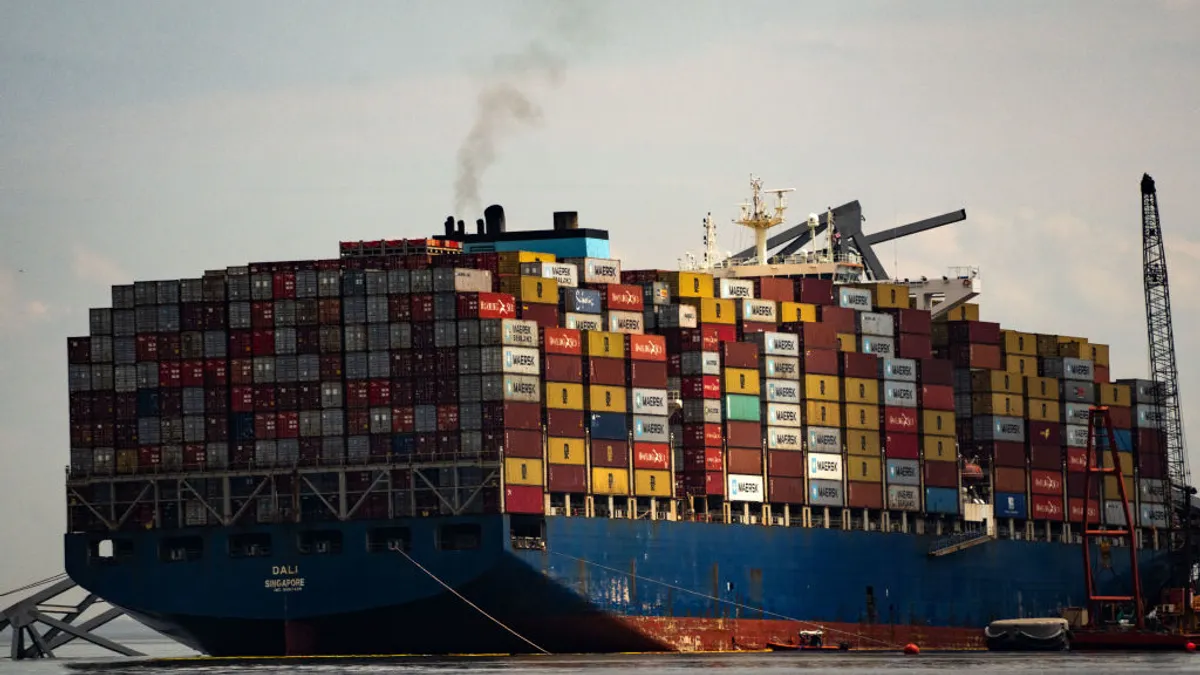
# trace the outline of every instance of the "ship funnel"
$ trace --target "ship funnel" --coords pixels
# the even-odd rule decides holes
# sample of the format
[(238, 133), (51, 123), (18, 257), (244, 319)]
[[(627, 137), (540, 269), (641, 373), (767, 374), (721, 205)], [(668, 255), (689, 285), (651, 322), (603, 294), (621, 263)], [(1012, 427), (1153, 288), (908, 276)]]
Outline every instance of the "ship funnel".
[(579, 224), (578, 219), (578, 213), (574, 211), (553, 212), (553, 229), (557, 231), (564, 230), (573, 230), (578, 229)]
[(506, 229), (505, 216), (503, 207), (497, 204), (493, 204), (485, 209), (484, 214), (486, 224), (487, 234), (492, 235), (505, 233)]
[(459, 219), (457, 222), (457, 234), (461, 235), (465, 234), (465, 225), (463, 220)]
[(476, 220), (476, 234), (481, 235), (485, 234), (485, 227), (486, 225), (484, 219), (480, 218)]
[(453, 236), (454, 232), (454, 216), (448, 216), (444, 223), (444, 232), (447, 237)]

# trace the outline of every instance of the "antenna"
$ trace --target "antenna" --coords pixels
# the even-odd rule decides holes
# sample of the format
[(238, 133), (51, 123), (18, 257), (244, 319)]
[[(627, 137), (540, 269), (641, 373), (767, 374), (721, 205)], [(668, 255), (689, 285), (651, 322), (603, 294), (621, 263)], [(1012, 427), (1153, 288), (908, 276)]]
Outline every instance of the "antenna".
[(750, 203), (742, 203), (741, 217), (734, 222), (754, 230), (756, 246), (756, 263), (760, 265), (767, 263), (767, 230), (783, 222), (783, 214), (787, 207), (785, 193), (794, 191), (794, 188), (785, 188), (765, 190), (776, 195), (776, 204), (773, 215), (767, 211), (762, 194), (762, 180), (751, 174), (751, 184), (752, 194)]
[(703, 255), (703, 268), (710, 269), (716, 264), (718, 256), (716, 236), (716, 224), (709, 211), (704, 220), (704, 237), (705, 251)]

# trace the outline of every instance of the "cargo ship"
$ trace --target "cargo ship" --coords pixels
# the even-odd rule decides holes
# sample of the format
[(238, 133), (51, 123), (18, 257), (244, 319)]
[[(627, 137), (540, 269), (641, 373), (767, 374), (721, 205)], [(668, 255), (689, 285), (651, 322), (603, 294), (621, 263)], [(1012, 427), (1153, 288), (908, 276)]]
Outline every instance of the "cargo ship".
[(809, 217), (809, 249), (767, 256), (768, 229), (783, 222), (783, 194), (772, 212), (757, 182), (738, 222), (756, 233), (754, 255), (717, 261), (710, 218), (703, 263), (675, 270), (627, 269), (610, 256), (608, 231), (580, 227), (576, 212), (554, 213), (553, 228), (509, 231), (502, 207), (489, 206), (471, 234), (451, 216), (439, 235), (418, 239), (342, 242), (337, 258), (254, 263), (173, 279), (114, 285), (111, 307), (91, 309), (89, 335), (68, 338), (70, 430), (65, 567), (71, 578), (151, 628), (205, 654), (227, 656), (747, 650), (786, 643), (810, 628), (852, 648), (984, 648), (982, 628), (997, 618), (1052, 616), (1085, 603), (1079, 523), (1124, 519), (1113, 475), (1090, 491), (1102, 498), (1083, 503), (1089, 406), (1109, 406), (1125, 481), (1134, 496), (1134, 542), (1120, 537), (1094, 552), (1100, 591), (1129, 584), (1129, 557), (1112, 549), (1136, 543), (1145, 589), (1155, 589), (1169, 562), (1157, 534), (1166, 524), (1166, 463), (1152, 381), (1111, 379), (1108, 347), (1083, 338), (1009, 329), (981, 319), (976, 271), (930, 281), (886, 280), (870, 273), (872, 254), (855, 248), (858, 218)]

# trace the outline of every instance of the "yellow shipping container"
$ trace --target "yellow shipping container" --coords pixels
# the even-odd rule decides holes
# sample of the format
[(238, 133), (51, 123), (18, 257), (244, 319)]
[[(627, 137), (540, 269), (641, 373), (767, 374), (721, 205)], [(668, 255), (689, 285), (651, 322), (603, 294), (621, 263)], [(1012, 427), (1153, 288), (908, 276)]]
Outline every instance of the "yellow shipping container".
[(497, 254), (500, 263), (514, 263), (518, 264), (536, 262), (556, 262), (556, 254), (530, 251), (504, 251)]
[(588, 410), (593, 412), (622, 413), (627, 412), (627, 390), (622, 387), (598, 385), (590, 385), (588, 393)]
[(972, 384), (972, 391), (986, 393), (1022, 394), (1022, 379), (1006, 371), (988, 370), (976, 370), (971, 374)]
[(594, 357), (625, 358), (625, 341), (624, 334), (600, 331), (584, 331), (585, 337), (586, 355)]
[(932, 461), (957, 461), (956, 450), (956, 439), (944, 436), (926, 435), (921, 437), (922, 457), (927, 460)]
[(1013, 417), (1024, 417), (1025, 413), (1023, 396), (1016, 394), (994, 393), (990, 394), (972, 394), (972, 415), (991, 415)]
[(1063, 336), (1057, 336), (1057, 356), (1071, 358), (1086, 359), (1090, 359), (1091, 353), (1089, 344), (1086, 338)]
[(629, 495), (629, 478), (628, 469), (622, 469), (595, 467), (592, 470), (592, 476), (591, 493), (601, 495)]
[(1058, 357), (1058, 352), (1059, 336), (1050, 334), (1037, 334), (1037, 355), (1040, 357)]
[(1004, 368), (1006, 372), (1019, 376), (1034, 375), (1038, 372), (1036, 356), (1004, 355)]
[(845, 432), (845, 443), (848, 454), (858, 456), (873, 456), (878, 457), (881, 453), (880, 434), (876, 431), (869, 431), (850, 429)]
[(836, 335), (839, 345), (839, 351), (852, 353), (858, 351), (857, 336), (854, 334), (848, 334), (840, 333)]
[(975, 321), (980, 321), (979, 305), (974, 303), (965, 303), (951, 310), (943, 315), (945, 321), (960, 321), (964, 320)]
[[(839, 402), (841, 400), (840, 381), (839, 376), (807, 374), (804, 380), (804, 398), (811, 400)], [(879, 398), (875, 398), (870, 402), (875, 403)]]
[(672, 297), (687, 298), (712, 298), (714, 294), (714, 279), (711, 274), (694, 272), (668, 272), (660, 275), (660, 280), (668, 282)]
[(789, 302), (781, 302), (780, 309), (780, 314), (781, 322), (817, 322), (817, 305), (807, 303)]
[(874, 308), (910, 308), (909, 288), (905, 285), (881, 283), (868, 286), (872, 292), (872, 299)]
[[(844, 416), (845, 428), (856, 430), (877, 432), (880, 427), (879, 409), (877, 405), (856, 404), (846, 404)], [(835, 405), (811, 401), (808, 404), (809, 424), (820, 426), (837, 426), (838, 422), (827, 423), (819, 420), (818, 416), (814, 422), (813, 411), (813, 405)], [(838, 409), (834, 408), (835, 416)]]
[(584, 407), (584, 394), (583, 385), (575, 383), (547, 382), (543, 384), (545, 395), (545, 404), (547, 408), (583, 411)]
[(1028, 399), (1026, 402), (1027, 414), (1027, 418), (1032, 421), (1049, 422), (1056, 423), (1060, 421), (1061, 414), (1060, 401), (1044, 399)]
[(1104, 383), (1098, 385), (1100, 403), (1101, 405), (1117, 407), (1131, 407), (1131, 389), (1126, 385)]
[(511, 485), (540, 486), (544, 484), (542, 459), (513, 458), (505, 458), (505, 483)]
[(1020, 332), (1013, 330), (1001, 330), (1002, 350), (1005, 354), (1015, 355), (1037, 356), (1037, 341), (1036, 334)]
[(1024, 394), (1027, 399), (1041, 399), (1058, 400), (1060, 395), (1058, 380), (1054, 378), (1031, 376), (1026, 376), (1025, 381)]
[(583, 438), (549, 437), (547, 442), (548, 454), (548, 460), (550, 464), (584, 465), (586, 462), (585, 443)]
[(723, 385), (725, 393), (753, 395), (759, 394), (760, 390), (759, 374), (757, 370), (737, 368), (727, 368), (724, 370)]
[[(805, 423), (814, 426), (841, 427), (839, 407), (838, 403), (808, 400), (805, 405), (806, 418)], [(875, 416), (875, 429), (878, 429), (878, 414), (876, 411)], [(853, 427), (870, 429), (871, 427)]]
[(670, 471), (660, 470), (634, 470), (634, 491), (636, 496), (645, 497), (670, 497), (672, 493), (672, 479)]
[[(1104, 483), (1104, 500), (1120, 500), (1120, 493), (1116, 475), (1108, 475), (1103, 477)], [(1126, 493), (1129, 499), (1131, 509), (1135, 506), (1134, 502), (1136, 496), (1134, 481), (1131, 480), (1132, 476), (1127, 476), (1125, 482)]]
[[(1123, 452), (1118, 452), (1121, 473), (1129, 477), (1133, 477), (1134, 457), (1133, 453)], [(1101, 453), (1102, 459), (1101, 467), (1109, 468), (1113, 467), (1111, 452), (1106, 451)]]
[(726, 299), (705, 297), (699, 299), (699, 316), (702, 323), (733, 325), (737, 324), (737, 314), (736, 305), (733, 299)]
[(948, 436), (952, 437), (956, 435), (954, 411), (923, 410), (922, 415), (922, 427), (921, 432), (928, 436)]
[(849, 480), (867, 482), (878, 483), (882, 482), (881, 467), (881, 459), (876, 457), (874, 458), (859, 456), (847, 458), (846, 463), (846, 468)]
[(1090, 344), (1091, 353), (1090, 360), (1092, 360), (1096, 366), (1104, 366), (1106, 367), (1110, 365), (1109, 356), (1110, 358), (1110, 350), (1109, 345), (1097, 344)]
[(862, 403), (866, 404), (877, 405), (879, 400), (878, 380), (858, 378), (844, 378), (845, 387), (842, 398), (848, 403)]
[(116, 469), (118, 474), (129, 474), (136, 473), (138, 468), (139, 452), (134, 449), (121, 449), (116, 451)]
[(518, 301), (526, 303), (557, 304), (559, 300), (558, 285), (555, 279), (531, 276), (504, 276), (501, 281), (501, 292), (512, 294)]

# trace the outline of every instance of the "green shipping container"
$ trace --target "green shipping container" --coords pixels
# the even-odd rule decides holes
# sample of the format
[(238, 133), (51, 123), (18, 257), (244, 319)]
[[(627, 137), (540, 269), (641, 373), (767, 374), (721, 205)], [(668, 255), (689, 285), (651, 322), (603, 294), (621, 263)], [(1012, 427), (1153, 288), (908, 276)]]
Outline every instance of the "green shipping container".
[(735, 421), (759, 422), (761, 418), (760, 400), (758, 396), (751, 395), (729, 394), (725, 396), (726, 420)]

